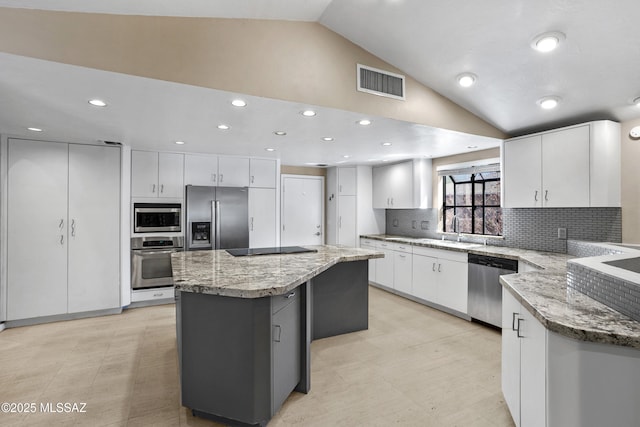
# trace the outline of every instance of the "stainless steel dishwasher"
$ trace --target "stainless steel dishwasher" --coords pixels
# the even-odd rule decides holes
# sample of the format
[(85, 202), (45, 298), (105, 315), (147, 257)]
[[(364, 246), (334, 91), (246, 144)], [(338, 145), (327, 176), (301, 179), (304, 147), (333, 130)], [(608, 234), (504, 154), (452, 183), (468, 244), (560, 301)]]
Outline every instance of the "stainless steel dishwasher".
[(468, 254), (468, 315), (472, 318), (500, 328), (501, 324), (502, 286), (499, 282), (499, 276), (518, 272), (518, 261), (516, 260), (473, 254)]

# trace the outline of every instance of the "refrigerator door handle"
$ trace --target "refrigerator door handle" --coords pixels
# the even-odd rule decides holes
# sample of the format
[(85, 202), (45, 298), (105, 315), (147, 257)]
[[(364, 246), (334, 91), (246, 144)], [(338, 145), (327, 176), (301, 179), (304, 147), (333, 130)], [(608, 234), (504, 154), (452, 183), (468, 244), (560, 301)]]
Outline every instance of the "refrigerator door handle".
[(219, 249), (220, 247), (220, 202), (217, 200), (213, 201), (214, 211), (215, 233), (215, 244), (214, 249)]

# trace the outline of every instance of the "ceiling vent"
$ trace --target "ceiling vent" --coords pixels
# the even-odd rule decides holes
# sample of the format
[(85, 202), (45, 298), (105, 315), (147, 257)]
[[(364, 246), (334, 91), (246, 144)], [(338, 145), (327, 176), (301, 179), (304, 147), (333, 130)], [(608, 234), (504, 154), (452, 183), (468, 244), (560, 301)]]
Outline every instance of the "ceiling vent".
[(375, 68), (357, 64), (357, 90), (368, 93), (401, 100), (405, 100), (405, 76), (381, 70)]

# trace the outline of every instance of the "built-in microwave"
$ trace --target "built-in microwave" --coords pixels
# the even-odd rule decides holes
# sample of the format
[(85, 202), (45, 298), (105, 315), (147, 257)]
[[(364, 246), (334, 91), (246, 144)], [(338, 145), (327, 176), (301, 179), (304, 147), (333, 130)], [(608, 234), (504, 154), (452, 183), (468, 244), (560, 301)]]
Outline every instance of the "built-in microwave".
[(163, 232), (181, 232), (181, 213), (182, 207), (180, 203), (134, 203), (134, 233)]

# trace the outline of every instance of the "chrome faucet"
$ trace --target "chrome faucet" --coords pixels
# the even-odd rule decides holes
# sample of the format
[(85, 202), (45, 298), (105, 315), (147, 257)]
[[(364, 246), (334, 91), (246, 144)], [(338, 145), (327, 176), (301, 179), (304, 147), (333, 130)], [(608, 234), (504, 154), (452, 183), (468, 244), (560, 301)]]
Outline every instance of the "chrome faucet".
[(457, 215), (455, 215), (454, 214), (452, 223), (453, 221), (454, 232), (457, 232), (457, 241), (460, 242), (461, 240), (461, 235), (459, 225), (459, 219)]

